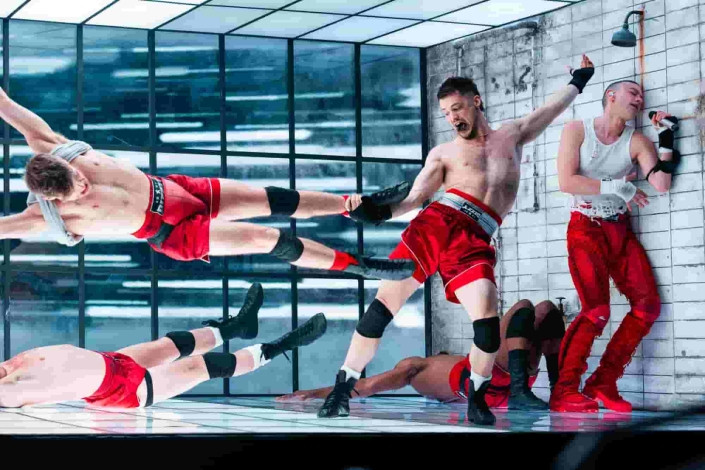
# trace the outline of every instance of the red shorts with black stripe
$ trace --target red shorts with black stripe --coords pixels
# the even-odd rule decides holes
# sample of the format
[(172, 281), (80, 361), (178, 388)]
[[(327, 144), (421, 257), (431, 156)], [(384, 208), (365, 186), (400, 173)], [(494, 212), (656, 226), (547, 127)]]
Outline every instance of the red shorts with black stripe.
[(97, 391), (90, 396), (82, 399), (86, 402), (95, 406), (121, 408), (137, 408), (140, 404), (137, 395), (137, 390), (147, 371), (129, 356), (115, 352), (100, 352), (105, 361), (106, 369), (103, 381)]
[[(150, 193), (150, 200), (142, 227), (132, 235), (137, 238), (146, 239), (154, 250), (179, 261), (201, 260), (208, 261), (211, 219), (217, 217), (220, 204), (220, 182), (218, 178), (192, 177), (174, 174), (163, 178), (148, 175), (151, 184)], [(169, 232), (159, 232), (164, 229), (163, 224), (171, 226)], [(169, 233), (164, 237), (159, 237), (159, 233)]]
[[(510, 393), (509, 389), (511, 378), (509, 373), (495, 363), (493, 367), (490, 385), (485, 396), (485, 401), (490, 408), (507, 408)], [(471, 367), (467, 356), (454, 365), (449, 375), (449, 385), (454, 394), (460, 398), (467, 400), (469, 382), (469, 378)], [(537, 379), (537, 375), (529, 376), (528, 384), (531, 388)]]
[[(494, 282), (495, 249), (490, 245), (491, 238), (476, 221), (458, 210), (435, 201), (414, 218), (401, 236), (402, 240), (389, 256), (390, 259), (411, 259), (417, 264), (413, 277), (422, 283), (438, 270), (444, 284), (446, 296), (450, 302), (460, 303), (454, 293), (458, 288), (484, 278)], [(501, 225), (501, 218), (490, 208), (472, 196), (451, 188), (448, 192), (462, 197), (494, 218)]]

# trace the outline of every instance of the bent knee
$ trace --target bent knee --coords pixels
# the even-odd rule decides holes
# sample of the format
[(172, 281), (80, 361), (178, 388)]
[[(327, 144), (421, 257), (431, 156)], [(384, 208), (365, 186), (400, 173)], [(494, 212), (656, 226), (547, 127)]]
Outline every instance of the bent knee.
[(405, 371), (406, 373), (407, 380), (411, 380), (416, 374), (418, 374), (423, 367), (425, 363), (425, 359), (421, 357), (415, 356), (413, 357), (409, 357), (402, 360), (395, 365), (395, 369)]

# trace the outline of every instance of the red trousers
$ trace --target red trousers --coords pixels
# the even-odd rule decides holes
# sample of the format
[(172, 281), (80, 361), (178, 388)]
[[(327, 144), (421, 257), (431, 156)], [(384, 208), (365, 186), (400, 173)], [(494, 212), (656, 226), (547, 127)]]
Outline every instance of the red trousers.
[(601, 331), (608, 322), (610, 314), (610, 301), (609, 280), (611, 276), (619, 290), (630, 301), (632, 315), (652, 324), (659, 316), (661, 303), (651, 266), (644, 250), (631, 228), (628, 215), (622, 214), (615, 222), (597, 218), (593, 219), (577, 212), (573, 212), (567, 230), (568, 260), (571, 275), (582, 305), (581, 313), (593, 322)]

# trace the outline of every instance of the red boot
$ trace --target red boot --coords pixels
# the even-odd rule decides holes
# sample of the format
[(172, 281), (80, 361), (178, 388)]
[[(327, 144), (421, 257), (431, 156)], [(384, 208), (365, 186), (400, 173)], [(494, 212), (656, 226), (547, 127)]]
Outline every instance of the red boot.
[(592, 375), (587, 379), (583, 392), (586, 396), (602, 402), (605, 407), (613, 411), (628, 413), (632, 411), (632, 405), (619, 395), (616, 382), (623, 374), (626, 367), (629, 363), (638, 345), (651, 328), (651, 324), (635, 316), (630, 312), (624, 319), (608, 344), (598, 367)]
[(597, 402), (585, 396), (578, 391), (580, 384), (581, 375), (587, 370), (587, 361), (593, 342), (600, 332), (597, 326), (584, 316), (578, 316), (569, 327), (562, 341), (559, 356), (559, 375), (558, 380), (551, 393), (549, 404), (551, 410), (561, 412), (597, 412), (599, 408)]

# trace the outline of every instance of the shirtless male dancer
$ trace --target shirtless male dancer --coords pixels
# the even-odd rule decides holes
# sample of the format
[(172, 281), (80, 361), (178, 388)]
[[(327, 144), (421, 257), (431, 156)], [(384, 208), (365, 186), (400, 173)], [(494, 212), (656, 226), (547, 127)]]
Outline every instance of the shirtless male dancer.
[(25, 180), (30, 191), (27, 210), (0, 219), (0, 238), (16, 238), (50, 229), (60, 243), (71, 246), (80, 242), (84, 235), (111, 234), (130, 234), (139, 239), (146, 239), (153, 249), (174, 259), (184, 261), (200, 259), (208, 261), (209, 256), (231, 256), (247, 254), (268, 253), (280, 259), (302, 267), (343, 271), (374, 278), (403, 279), (410, 276), (414, 268), (412, 262), (361, 257), (329, 248), (317, 242), (299, 238), (278, 229), (233, 220), (283, 214), (297, 218), (347, 213), (345, 206), (348, 197), (319, 192), (290, 190), (275, 187), (255, 188), (241, 182), (218, 178), (194, 178), (183, 175), (161, 177), (145, 174), (131, 163), (112, 158), (93, 149), (86, 142), (70, 141), (53, 131), (43, 119), (15, 102), (0, 89), (0, 117), (22, 133), (34, 154), (26, 166)]
[(327, 326), (325, 316), (320, 312), (298, 328), (271, 342), (253, 345), (231, 353), (208, 351), (233, 338), (252, 339), (258, 334), (258, 313), (263, 301), (262, 285), (254, 283), (249, 290), (239, 315), (222, 321), (207, 321), (208, 327), (187, 331), (175, 331), (158, 340), (127, 347), (116, 352), (96, 352), (66, 344), (35, 348), (21, 353), (0, 364), (0, 407), (16, 407), (82, 400), (95, 407), (127, 408), (145, 407), (181, 394), (209, 379), (238, 376), (254, 371), (285, 351), (309, 344), (324, 334)]
[[(408, 196), (403, 201), (391, 205), (391, 214), (398, 216), (420, 205), (444, 185), (446, 190), (441, 199), (431, 204), (412, 220), (390, 258), (415, 260), (416, 268), (413, 277), (400, 281), (383, 281), (374, 300), (358, 323), (343, 366), (336, 377), (336, 385), (319, 411), (319, 417), (347, 416), (349, 412), (348, 398), (362, 371), (373, 357), (380, 343), (383, 331), (403, 304), (430, 275), (439, 270), (448, 301), (462, 304), (473, 322), (474, 342), (469, 355), (469, 362), (472, 366), (468, 399), (468, 419), (478, 424), (494, 424), (495, 418), (486, 405), (485, 395), (490, 384), (495, 357), (500, 345), (500, 324), (497, 309), (497, 290), (494, 279), (495, 251), (490, 245), (491, 237), (513, 206), (519, 186), (522, 146), (535, 139), (558, 116), (564, 111), (581, 91), (594, 72), (594, 66), (584, 54), (580, 69), (574, 71), (570, 83), (542, 106), (528, 115), (505, 124), (497, 130), (491, 129), (483, 113), (483, 103), (474, 82), (465, 78), (449, 78), (441, 86), (437, 94), (441, 109), (456, 132), (456, 139), (432, 148)], [(368, 197), (352, 196), (354, 211), (366, 206), (376, 206)]]
[[(506, 408), (514, 410), (548, 410), (548, 405), (533, 394), (530, 390), (536, 379), (541, 356), (545, 355), (550, 387), (558, 380), (558, 353), (565, 328), (562, 312), (550, 301), (546, 300), (534, 306), (527, 300), (519, 300), (500, 320), (501, 345), (493, 367), (491, 383), (485, 398), (489, 408)], [(408, 357), (399, 362), (392, 370), (357, 381), (351, 398), (362, 398), (411, 385), (421, 395), (444, 402), (454, 401), (460, 399), (467, 400), (470, 370), (467, 356), (439, 354), (427, 358), (417, 357)], [(304, 390), (278, 397), (277, 401), (287, 402), (326, 398), (332, 391), (333, 387)], [(524, 363), (529, 367), (523, 368)]]

